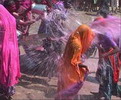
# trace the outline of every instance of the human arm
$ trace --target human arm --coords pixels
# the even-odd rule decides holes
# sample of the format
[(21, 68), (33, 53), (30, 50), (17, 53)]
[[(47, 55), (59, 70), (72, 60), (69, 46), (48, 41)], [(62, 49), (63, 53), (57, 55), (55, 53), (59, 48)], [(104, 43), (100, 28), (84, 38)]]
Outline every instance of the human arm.
[(113, 47), (113, 50), (110, 52), (106, 53), (100, 56), (103, 57), (104, 57), (112, 55), (116, 53), (120, 52), (120, 50), (118, 46)]
[(82, 62), (81, 58), (82, 60), (81, 55), (82, 47), (81, 46), (77, 46), (74, 48), (73, 55), (71, 60), (71, 64), (74, 66), (78, 66), (78, 68), (86, 69), (88, 72), (88, 70), (87, 66), (82, 64)]
[(69, 45), (71, 45), (69, 50), (71, 50), (67, 52), (70, 52), (71, 62), (72, 65), (77, 66), (80, 62), (81, 64), (81, 59), (80, 58), (81, 56), (82, 46), (78, 44), (78, 41), (72, 41), (74, 42)]
[(33, 24), (35, 21), (36, 20), (26, 21), (24, 22), (23, 20), (19, 20), (18, 23), (18, 24), (26, 26), (29, 25)]
[(120, 52), (120, 50), (116, 43), (113, 39), (114, 38), (111, 38), (107, 36), (106, 35), (105, 41), (106, 39), (105, 43), (106, 42), (108, 47), (110, 47), (110, 51), (106, 53), (105, 52), (102, 56), (101, 54), (101, 57), (104, 57), (112, 55), (118, 52)]

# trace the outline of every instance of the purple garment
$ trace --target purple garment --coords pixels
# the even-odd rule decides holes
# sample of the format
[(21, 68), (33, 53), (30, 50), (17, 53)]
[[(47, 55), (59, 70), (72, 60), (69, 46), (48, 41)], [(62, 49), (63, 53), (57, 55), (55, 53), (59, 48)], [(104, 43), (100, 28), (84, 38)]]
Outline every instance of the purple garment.
[(98, 34), (98, 37), (99, 41), (98, 45), (104, 49), (104, 51), (107, 51), (111, 49), (109, 48), (113, 48), (118, 45), (116, 43), (109, 35), (107, 36), (108, 35)]

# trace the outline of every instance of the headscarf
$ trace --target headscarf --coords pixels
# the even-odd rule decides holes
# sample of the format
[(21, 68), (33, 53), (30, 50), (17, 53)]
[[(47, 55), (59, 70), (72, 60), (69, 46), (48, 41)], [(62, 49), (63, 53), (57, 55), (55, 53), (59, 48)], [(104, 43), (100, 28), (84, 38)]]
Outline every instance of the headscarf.
[(1, 58), (2, 61), (0, 67), (0, 84), (7, 86), (5, 87), (16, 85), (14, 84), (18, 83), (18, 79), (20, 76), (20, 72), (19, 57), (19, 52), (17, 39), (16, 28), (16, 21), (14, 17), (3, 7), (5, 6), (0, 5), (0, 20), (2, 21), (5, 32), (4, 32), (2, 45)]
[(95, 17), (94, 21), (104, 20), (105, 19), (101, 16), (100, 16), (96, 18)]
[(75, 43), (79, 45), (80, 47), (81, 45), (81, 51), (82, 49), (81, 54), (85, 53), (87, 49), (88, 49), (91, 44), (91, 40), (92, 41), (94, 37), (94, 33), (92, 32), (91, 28), (86, 25), (82, 24), (84, 25), (80, 25), (76, 30), (70, 37), (66, 46), (66, 48), (64, 56), (65, 56), (67, 52), (69, 52), (68, 44), (69, 45), (73, 44), (72, 45), (74, 44), (76, 47)]
[(88, 49), (91, 44), (91, 42), (94, 36), (94, 34), (91, 29), (91, 28), (86, 25), (82, 25), (80, 26), (79, 26), (77, 30), (76, 30), (72, 36), (73, 36), (79, 39), (82, 45), (82, 53), (85, 53), (87, 49)]
[(120, 37), (120, 31), (121, 27), (120, 29), (121, 25), (121, 18), (114, 16), (109, 16), (106, 18), (96, 18), (95, 21), (93, 21), (90, 25), (90, 27), (94, 30), (98, 31), (99, 33), (104, 34), (104, 35), (108, 33), (109, 34), (110, 34), (113, 39), (116, 40)]
[[(73, 95), (74, 97), (78, 92), (82, 86), (83, 85), (83, 81), (84, 81), (87, 75), (88, 71), (87, 69), (79, 67), (79, 64), (82, 64), (81, 59), (82, 54), (86, 52), (86, 51), (89, 47), (91, 44), (91, 42), (94, 36), (94, 34), (91, 30), (91, 28), (90, 28), (86, 25), (83, 25), (79, 26), (75, 32), (71, 35), (67, 43), (64, 54), (62, 60), (62, 61), (59, 67), (58, 87), (58, 91), (57, 100), (61, 100), (59, 98), (65, 99), (65, 96), (71, 96), (73, 99)], [(66, 99), (66, 100), (70, 100), (68, 99), (70, 98)]]
[[(83, 25), (79, 26), (75, 32), (71, 35), (67, 43), (63, 57), (62, 64), (62, 66), (66, 66), (68, 68), (70, 65), (71, 67), (74, 66), (75, 70), (74, 74), (76, 72), (77, 72), (80, 78), (83, 79), (80, 71), (78, 68), (79, 67), (75, 67), (79, 64), (82, 63), (81, 57), (83, 53), (84, 54), (91, 44), (92, 39), (93, 41), (94, 34), (91, 29), (92, 28), (90, 28), (86, 25)], [(73, 73), (72, 71), (71, 73)]]

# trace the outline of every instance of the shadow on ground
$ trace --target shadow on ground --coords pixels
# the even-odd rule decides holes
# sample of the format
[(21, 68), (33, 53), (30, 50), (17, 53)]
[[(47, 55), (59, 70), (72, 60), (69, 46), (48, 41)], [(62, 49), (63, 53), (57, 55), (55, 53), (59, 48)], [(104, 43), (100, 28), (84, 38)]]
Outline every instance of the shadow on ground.
[(92, 16), (97, 16), (97, 14), (87, 13), (84, 14)]
[[(20, 85), (24, 85), (23, 82), (24, 81), (25, 81), (32, 84), (41, 84), (47, 86), (49, 85), (46, 80), (41, 78), (40, 76), (40, 78), (34, 77), (30, 77), (27, 75), (22, 75), (21, 80), (19, 84)], [(25, 85), (27, 85), (26, 83)], [(23, 81), (22, 82), (22, 80), (23, 80)]]
[(93, 82), (91, 83), (99, 84), (95, 77), (89, 76), (86, 78), (86, 81)]
[(3, 95), (0, 95), (0, 100), (12, 100), (12, 98), (7, 98)]
[(74, 100), (99, 100), (98, 96), (96, 95), (77, 95)]
[[(52, 85), (49, 85), (47, 79), (43, 79), (42, 77), (36, 78), (38, 77), (31, 77), (25, 74), (26, 75), (22, 75), (21, 79), (18, 85), (19, 86), (21, 86), (25, 88), (35, 90), (44, 92), (45, 96), (45, 97), (50, 98), (54, 97), (56, 93), (56, 86)], [(2, 100), (1, 98), (0, 100)]]

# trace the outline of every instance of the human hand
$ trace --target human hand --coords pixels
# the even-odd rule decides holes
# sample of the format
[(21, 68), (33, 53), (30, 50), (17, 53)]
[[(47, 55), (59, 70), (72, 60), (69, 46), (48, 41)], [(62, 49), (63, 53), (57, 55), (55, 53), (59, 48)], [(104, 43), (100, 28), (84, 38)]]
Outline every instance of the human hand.
[(78, 64), (79, 68), (84, 68), (88, 71), (89, 71), (87, 66), (80, 63)]
[(36, 22), (35, 18), (34, 20), (32, 20), (28, 23), (31, 24), (32, 24)]

